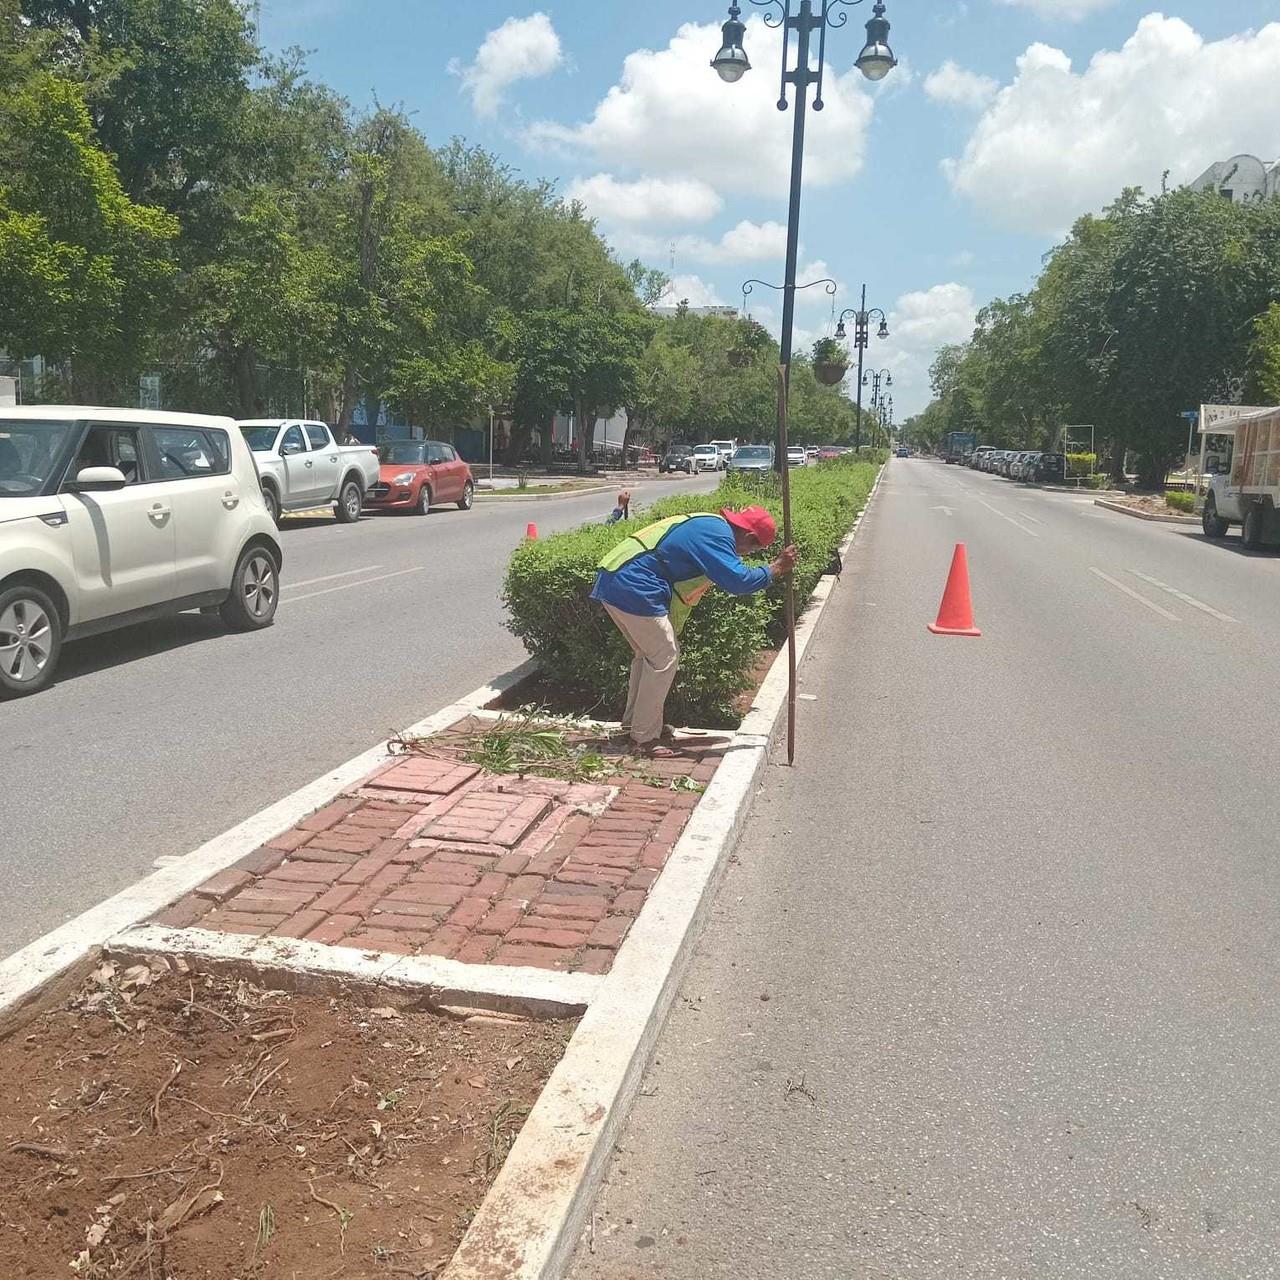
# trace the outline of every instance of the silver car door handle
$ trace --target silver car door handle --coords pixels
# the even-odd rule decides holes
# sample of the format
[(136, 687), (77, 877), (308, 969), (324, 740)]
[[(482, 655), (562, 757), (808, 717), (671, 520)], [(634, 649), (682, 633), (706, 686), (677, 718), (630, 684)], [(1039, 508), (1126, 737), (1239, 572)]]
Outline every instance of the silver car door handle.
[(231, 510), (235, 508), (238, 504), (240, 499), (234, 492), (229, 490), (224, 493), (222, 503), (226, 509)]
[(335, 455), (330, 455), (329, 460), (332, 462), (337, 462), (339, 458)]
[(153, 522), (162, 523), (168, 518), (171, 513), (171, 508), (160, 504), (154, 504), (148, 513)]
[(313, 467), (314, 464), (312, 460), (305, 460), (305, 466), (309, 468)]

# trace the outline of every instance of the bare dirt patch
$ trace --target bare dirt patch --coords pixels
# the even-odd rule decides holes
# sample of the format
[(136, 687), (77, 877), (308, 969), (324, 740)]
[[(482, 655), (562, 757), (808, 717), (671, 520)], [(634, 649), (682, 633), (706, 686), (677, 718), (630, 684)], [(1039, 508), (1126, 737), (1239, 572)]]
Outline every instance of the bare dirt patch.
[(7, 1280), (124, 1280), (294, 1280), (361, 1280), (397, 1276), (429, 1280), (447, 1263), (572, 1032), (573, 1024), (364, 1007), (352, 1000), (271, 992), (230, 978), (188, 974), (154, 966), (102, 966), (70, 1002), (21, 1026), (0, 1043), (0, 1275)]

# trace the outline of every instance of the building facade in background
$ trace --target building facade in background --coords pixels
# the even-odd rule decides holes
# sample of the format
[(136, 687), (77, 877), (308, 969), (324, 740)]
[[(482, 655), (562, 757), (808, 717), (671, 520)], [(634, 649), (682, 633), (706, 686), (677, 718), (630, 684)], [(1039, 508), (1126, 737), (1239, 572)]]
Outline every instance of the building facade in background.
[(1250, 154), (1240, 154), (1228, 160), (1216, 162), (1188, 185), (1195, 190), (1213, 190), (1237, 204), (1280, 196), (1280, 161), (1264, 161)]

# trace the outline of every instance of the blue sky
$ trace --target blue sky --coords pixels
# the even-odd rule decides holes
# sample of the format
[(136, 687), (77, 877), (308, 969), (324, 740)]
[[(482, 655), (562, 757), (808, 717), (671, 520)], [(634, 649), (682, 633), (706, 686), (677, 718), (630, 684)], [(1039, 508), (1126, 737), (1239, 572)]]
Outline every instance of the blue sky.
[[(1280, 0), (1170, 0), (1162, 8), (1139, 0), (886, 0), (899, 69), (877, 87), (852, 72), (872, 0), (848, 9), (849, 24), (828, 36), (828, 109), (811, 118), (802, 222), (801, 272), (837, 278), (839, 307), (854, 305), (859, 282), (869, 283), (868, 303), (888, 310), (894, 336), (871, 349), (877, 364), (893, 369), (899, 420), (928, 402), (927, 367), (938, 344), (967, 337), (977, 306), (1030, 285), (1044, 255), (1081, 212), (1097, 209), (1128, 183), (1156, 189), (1166, 168), (1174, 183), (1194, 178), (1211, 162), (1245, 150), (1280, 159)], [(723, 85), (709, 68), (727, 5), (690, 0), (441, 3), (437, 0), (262, 0), (262, 37), (269, 47), (302, 46), (313, 72), (362, 107), (376, 100), (405, 107), (433, 144), (458, 134), (484, 146), (530, 177), (550, 177), (586, 203), (619, 253), (670, 270), (673, 243), (678, 297), (738, 304), (745, 278), (781, 279), (791, 116), (776, 111), (780, 49), (752, 4), (743, 0), (753, 70), (736, 85)], [(798, 310), (798, 342), (830, 332), (830, 300), (813, 289)], [(778, 310), (754, 294), (752, 314), (774, 327)]]

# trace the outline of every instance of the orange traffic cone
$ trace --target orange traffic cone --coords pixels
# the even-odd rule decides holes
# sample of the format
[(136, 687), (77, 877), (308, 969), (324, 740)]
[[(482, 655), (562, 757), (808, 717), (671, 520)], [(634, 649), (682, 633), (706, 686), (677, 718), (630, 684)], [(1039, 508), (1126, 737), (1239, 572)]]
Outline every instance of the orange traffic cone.
[(966, 545), (960, 542), (956, 546), (949, 575), (936, 622), (928, 625), (928, 629), (935, 634), (980, 637), (982, 633), (975, 627), (970, 592)]
[(536, 540), (538, 537), (538, 533), (536, 523), (530, 522), (527, 526), (525, 535), (527, 539)]

